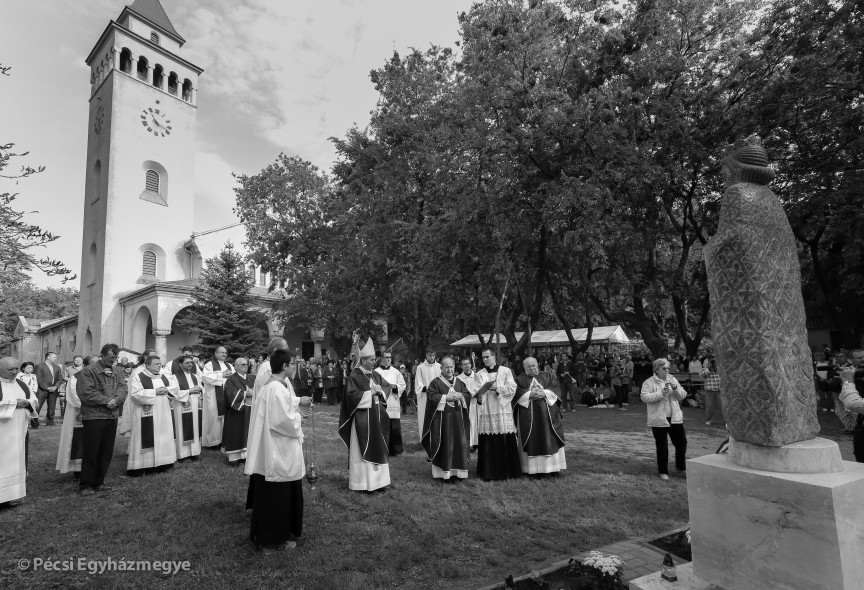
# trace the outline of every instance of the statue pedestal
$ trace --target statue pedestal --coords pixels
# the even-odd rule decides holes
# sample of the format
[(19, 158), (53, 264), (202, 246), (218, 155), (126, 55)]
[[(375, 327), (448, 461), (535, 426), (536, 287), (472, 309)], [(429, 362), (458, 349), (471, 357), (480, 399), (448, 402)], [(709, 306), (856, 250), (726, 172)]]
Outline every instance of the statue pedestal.
[[(835, 590), (860, 588), (864, 577), (864, 464), (843, 461), (841, 472), (806, 473), (784, 473), (753, 469), (735, 464), (727, 454), (713, 454), (688, 461), (687, 475), (694, 575), (726, 590), (780, 589), (789, 590)], [(785, 464), (791, 459), (778, 449), (778, 461)], [(816, 439), (817, 454), (825, 451), (825, 445)], [(805, 453), (815, 452), (811, 447)]]

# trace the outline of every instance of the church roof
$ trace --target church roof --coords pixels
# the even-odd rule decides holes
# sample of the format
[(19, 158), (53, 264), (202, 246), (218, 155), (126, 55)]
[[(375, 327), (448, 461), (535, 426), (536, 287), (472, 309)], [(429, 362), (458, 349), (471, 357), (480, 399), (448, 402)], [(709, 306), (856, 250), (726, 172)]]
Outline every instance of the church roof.
[(165, 31), (176, 37), (184, 44), (186, 40), (177, 32), (166, 13), (159, 0), (135, 0), (132, 4), (126, 7), (139, 16), (144, 18)]
[[(144, 292), (150, 290), (160, 291), (161, 290), (168, 290), (178, 292), (186, 292), (191, 294), (195, 287), (201, 282), (198, 278), (169, 281), (163, 281), (152, 283), (128, 294), (120, 298), (121, 303), (127, 301)], [(269, 300), (281, 300), (282, 296), (277, 292), (269, 292), (267, 288), (258, 286), (254, 286), (250, 289), (250, 293), (254, 298)]]

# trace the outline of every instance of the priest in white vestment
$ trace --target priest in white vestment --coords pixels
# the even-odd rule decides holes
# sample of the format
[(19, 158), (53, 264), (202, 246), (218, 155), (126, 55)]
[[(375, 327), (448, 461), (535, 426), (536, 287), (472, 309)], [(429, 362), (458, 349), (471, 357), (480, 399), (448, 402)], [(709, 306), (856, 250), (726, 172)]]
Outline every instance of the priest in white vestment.
[(174, 439), (174, 426), (170, 398), (180, 393), (176, 381), (161, 372), (162, 365), (158, 356), (149, 356), (145, 361), (145, 369), (137, 373), (129, 382), (129, 397), (132, 398), (131, 433), (128, 449), (127, 472), (136, 472), (140, 470), (172, 465), (176, 462), (176, 451)]
[[(121, 415), (118, 421), (117, 433), (123, 435), (127, 438), (131, 436), (131, 432), (132, 424), (131, 420), (132, 410), (132, 401), (127, 394), (123, 407)], [(133, 368), (126, 381), (127, 388), (131, 386), (132, 379), (139, 373), (145, 369), (145, 359), (156, 354), (156, 351), (152, 349), (145, 349), (142, 355), (138, 355), (138, 365)]]
[(524, 474), (542, 474), (557, 473), (567, 468), (564, 450), (565, 444), (561, 405), (561, 401), (552, 389), (554, 376), (549, 372), (540, 372), (537, 360), (530, 356), (523, 361), (524, 373), (516, 378), (517, 389), (512, 402), (519, 444), (520, 465)]
[(29, 421), (38, 417), (37, 410), (39, 403), (35, 392), (30, 391), (25, 384), (15, 378), (19, 369), (18, 359), (3, 356), (0, 360), (0, 504), (15, 502), (26, 496), (27, 454), (27, 429)]
[(472, 451), (474, 451), (478, 445), (478, 432), (477, 428), (478, 414), (478, 402), (477, 393), (482, 384), (479, 375), (473, 368), (473, 363), (470, 357), (461, 360), (461, 366), (462, 372), (456, 377), (463, 382), (471, 396), (471, 400), (469, 408), (470, 431), (469, 440), (469, 444)]
[[(83, 445), (83, 422), (81, 418), (81, 403), (77, 393), (77, 372), (70, 375), (66, 388), (66, 410), (63, 418), (56, 464), (56, 469), (61, 473), (73, 472), (75, 479), (80, 479)], [(90, 364), (99, 360), (99, 356), (91, 355), (84, 359), (82, 369)]]
[(227, 351), (225, 347), (219, 345), (214, 352), (214, 358), (206, 363), (203, 370), (204, 393), (203, 400), (203, 429), (201, 445), (206, 448), (219, 448), (221, 444), (225, 410), (224, 397), (224, 383), (234, 372), (233, 368), (226, 362), (227, 356)]
[(439, 363), (435, 361), (435, 350), (431, 347), (426, 349), (425, 355), (426, 355), (425, 361), (416, 367), (415, 382), (415, 393), (417, 400), (418, 430), (420, 436), (422, 439), (426, 405), (426, 391), (430, 383), (441, 374), (441, 368)]
[(375, 369), (386, 381), (396, 387), (389, 391), (387, 398), (387, 413), (390, 420), (388, 447), (390, 457), (402, 454), (404, 450), (401, 428), (401, 406), (400, 399), (407, 386), (399, 370), (392, 366), (392, 352), (384, 351), (381, 357), (381, 365)]
[(201, 400), (203, 389), (201, 377), (199, 370), (191, 356), (185, 356), (179, 366), (179, 370), (173, 374), (179, 392), (170, 400), (172, 409), (175, 435), (175, 447), (177, 459), (179, 460), (191, 457), (194, 461), (201, 453), (202, 414), (201, 409), (202, 405)]
[(290, 355), (286, 349), (274, 351), (270, 358), (272, 373), (266, 384), (260, 389), (256, 398), (255, 411), (250, 420), (245, 473), (251, 476), (247, 498), (247, 509), (252, 508), (250, 540), (266, 554), (295, 548), (302, 534), (303, 504), (302, 479), (306, 473), (302, 447), (303, 435), (299, 405), (312, 406), (310, 397), (295, 397), (292, 385), (287, 379), (290, 369)]
[(343, 441), (349, 449), (349, 489), (356, 491), (372, 491), (391, 485), (388, 459), (389, 419), (386, 409), (386, 399), (392, 386), (378, 373), (373, 370), (375, 358), (374, 346), (371, 337), (360, 351), (358, 364), (348, 377), (345, 395), (342, 400), (338, 432)]

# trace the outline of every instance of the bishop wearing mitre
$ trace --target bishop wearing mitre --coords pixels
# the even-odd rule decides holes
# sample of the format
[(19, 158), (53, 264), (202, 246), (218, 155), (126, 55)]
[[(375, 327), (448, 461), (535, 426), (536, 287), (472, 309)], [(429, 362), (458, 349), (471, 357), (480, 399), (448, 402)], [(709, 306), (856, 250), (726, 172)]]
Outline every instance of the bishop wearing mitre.
[(357, 491), (374, 491), (390, 484), (390, 475), (388, 462), (389, 420), (387, 412), (387, 398), (392, 387), (381, 374), (374, 372), (375, 352), (371, 337), (358, 354), (359, 362), (347, 378), (346, 391), (342, 399), (338, 432), (343, 441), (349, 449), (349, 489)]

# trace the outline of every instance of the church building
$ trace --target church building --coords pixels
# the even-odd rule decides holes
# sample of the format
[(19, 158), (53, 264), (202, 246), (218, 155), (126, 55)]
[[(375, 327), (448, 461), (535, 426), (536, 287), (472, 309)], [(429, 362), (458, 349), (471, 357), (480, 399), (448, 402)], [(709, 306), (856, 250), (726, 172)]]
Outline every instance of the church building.
[[(243, 254), (244, 228), (240, 223), (204, 231), (194, 231), (194, 163), (199, 81), (204, 69), (181, 56), (185, 40), (170, 21), (159, 0), (135, 0), (110, 21), (85, 60), (90, 69), (89, 117), (85, 184), (83, 194), (84, 221), (81, 247), (80, 306), (78, 315), (52, 319), (20, 318), (9, 353), (22, 360), (40, 361), (47, 351), (57, 352), (61, 362), (80, 354), (97, 353), (103, 343), (116, 343), (130, 356), (152, 347), (163, 360), (175, 358), (183, 345), (193, 343), (195, 338), (177, 325), (189, 306), (205, 260), (216, 256), (229, 240)], [(291, 349), (300, 348), (304, 358), (323, 354), (330, 347), (324, 332), (296, 330), (277, 324), (268, 313), (281, 298), (279, 291), (267, 292), (267, 275), (250, 265), (256, 285), (253, 289), (255, 308), (265, 313), (260, 328), (270, 336), (285, 335)]]

